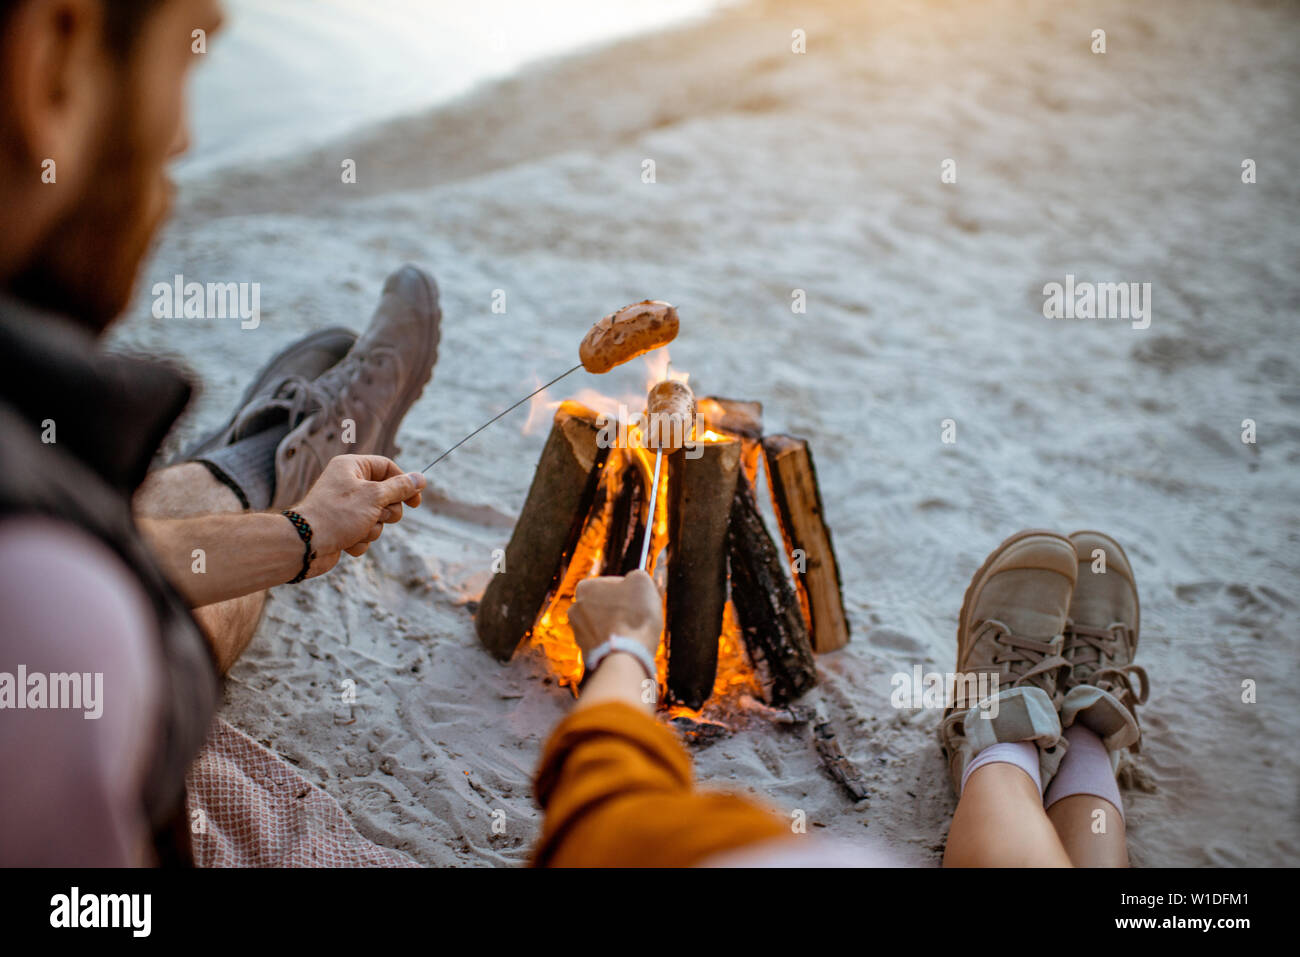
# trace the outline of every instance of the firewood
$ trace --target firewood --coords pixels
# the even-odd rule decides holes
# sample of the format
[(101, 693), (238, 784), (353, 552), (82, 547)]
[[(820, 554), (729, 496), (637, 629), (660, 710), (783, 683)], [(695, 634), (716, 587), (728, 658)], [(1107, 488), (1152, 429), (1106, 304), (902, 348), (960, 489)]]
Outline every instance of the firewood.
[(736, 400), (711, 396), (699, 400), (699, 411), (703, 415), (707, 428), (749, 439), (757, 440), (762, 438), (762, 403), (754, 401)]
[(620, 472), (621, 485), (615, 496), (602, 568), (602, 575), (622, 576), (637, 568), (645, 530), (645, 512), (647, 505), (645, 490), (646, 484), (640, 468), (633, 462), (628, 462)]
[(699, 409), (704, 419), (705, 428), (719, 433), (739, 437), (742, 441), (742, 460), (745, 474), (751, 482), (756, 482), (760, 448), (762, 437), (762, 403), (755, 401), (736, 400), (718, 397), (707, 397), (699, 401)]
[(763, 443), (772, 501), (809, 628), (814, 650), (822, 654), (842, 647), (849, 641), (850, 633), (843, 603), (842, 584), (829, 528), (825, 520), (821, 495), (811, 452), (805, 440), (785, 435), (766, 436)]
[(494, 575), (482, 598), (476, 621), (478, 637), (487, 650), (500, 660), (508, 660), (521, 640), (530, 632), (549, 594), (564, 574), (596, 496), (599, 480), (610, 449), (600, 447), (596, 413), (576, 402), (566, 402), (556, 411), (553, 426), (540, 458), (528, 496), (506, 550), (504, 570)]
[(824, 721), (815, 724), (813, 733), (814, 745), (824, 769), (832, 779), (841, 785), (849, 796), (856, 802), (867, 800), (870, 794), (869, 786), (862, 772), (844, 755), (828, 722)]
[(760, 514), (753, 485), (743, 473), (738, 479), (731, 507), (728, 538), (730, 566), (731, 596), (749, 655), (758, 673), (769, 704), (784, 705), (803, 694), (817, 683), (816, 667), (807, 627), (796, 593), (785, 573), (778, 550)]
[(691, 450), (682, 449), (669, 457), (669, 555), (667, 588), (668, 698), (696, 710), (710, 696), (716, 676), (719, 640), (727, 597), (727, 529), (740, 463), (741, 443), (732, 440), (699, 444), (697, 458), (690, 458)]

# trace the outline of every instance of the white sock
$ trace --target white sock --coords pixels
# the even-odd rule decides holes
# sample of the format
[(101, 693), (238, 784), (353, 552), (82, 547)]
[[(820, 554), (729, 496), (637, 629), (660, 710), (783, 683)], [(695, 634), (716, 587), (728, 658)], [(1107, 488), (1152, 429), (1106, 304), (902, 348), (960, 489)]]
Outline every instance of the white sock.
[(1123, 804), (1107, 750), (1098, 734), (1078, 724), (1065, 729), (1064, 736), (1068, 743), (1068, 749), (1046, 795), (1045, 808), (1064, 798), (1078, 794), (1086, 794), (1101, 798), (1109, 802), (1124, 816)]
[(1043, 792), (1039, 764), (1039, 754), (1037, 746), (1028, 740), (1016, 742), (998, 742), (980, 751), (964, 770), (961, 783), (963, 792), (967, 781), (972, 773), (979, 768), (991, 763), (1008, 763), (1023, 770), (1033, 781), (1040, 794)]

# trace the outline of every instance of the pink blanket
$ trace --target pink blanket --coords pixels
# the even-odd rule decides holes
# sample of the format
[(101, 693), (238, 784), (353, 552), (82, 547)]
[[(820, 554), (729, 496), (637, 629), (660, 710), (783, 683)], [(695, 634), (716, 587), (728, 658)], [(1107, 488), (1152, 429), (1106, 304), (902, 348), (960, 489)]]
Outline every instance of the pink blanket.
[(187, 776), (187, 809), (195, 865), (199, 867), (414, 867), (419, 865), (400, 852), (378, 846), (358, 833), (336, 801), (274, 753), (219, 718), (213, 724), (209, 737)]

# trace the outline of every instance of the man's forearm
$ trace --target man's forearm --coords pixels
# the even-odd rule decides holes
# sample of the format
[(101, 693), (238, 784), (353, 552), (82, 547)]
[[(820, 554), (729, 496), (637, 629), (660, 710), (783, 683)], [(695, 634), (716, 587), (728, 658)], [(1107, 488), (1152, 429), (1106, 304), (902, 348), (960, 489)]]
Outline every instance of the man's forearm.
[(167, 578), (192, 607), (199, 607), (254, 593), (289, 581), (297, 575), (303, 565), (304, 545), (290, 521), (280, 514), (252, 512), (214, 515), (182, 519), (141, 519), (139, 525)]

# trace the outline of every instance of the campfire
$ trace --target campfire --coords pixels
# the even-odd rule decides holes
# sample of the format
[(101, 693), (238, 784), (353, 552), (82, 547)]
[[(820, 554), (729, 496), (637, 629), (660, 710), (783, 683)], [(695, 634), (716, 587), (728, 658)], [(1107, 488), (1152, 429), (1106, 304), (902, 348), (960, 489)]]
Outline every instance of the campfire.
[[(849, 639), (837, 564), (807, 441), (787, 435), (763, 436), (761, 403), (720, 398), (701, 398), (694, 444), (665, 457), (653, 516), (648, 514), (655, 456), (643, 440), (639, 423), (599, 413), (573, 399), (558, 406), (529, 493), (500, 567), (482, 597), (476, 617), (477, 634), (488, 652), (506, 661), (522, 646), (541, 649), (559, 682), (576, 689), (583, 676), (582, 658), (567, 621), (567, 611), (579, 582), (593, 575), (623, 575), (638, 567), (647, 522), (651, 523), (650, 570), (666, 590), (666, 625), (658, 653), (661, 705), (679, 717), (745, 695), (772, 706), (785, 706), (817, 683), (814, 654), (841, 648)], [(779, 548), (760, 511), (759, 488), (766, 488), (778, 524)]]

